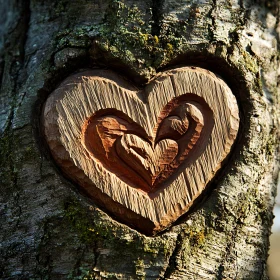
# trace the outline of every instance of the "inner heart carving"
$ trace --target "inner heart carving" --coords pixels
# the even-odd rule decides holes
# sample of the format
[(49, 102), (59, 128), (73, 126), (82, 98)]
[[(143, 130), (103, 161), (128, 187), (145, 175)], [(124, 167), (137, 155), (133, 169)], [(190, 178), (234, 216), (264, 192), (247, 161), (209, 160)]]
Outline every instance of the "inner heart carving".
[[(112, 172), (129, 185), (141, 189), (146, 192), (151, 192), (156, 190), (175, 173), (180, 171), (179, 166), (185, 162), (189, 156), (193, 161), (205, 147), (201, 146), (194, 150), (195, 153), (191, 153), (199, 140), (206, 120), (207, 129), (203, 136), (204, 137), (211, 132), (213, 125), (213, 119), (212, 112), (205, 102), (197, 96), (185, 95), (178, 98), (173, 99), (164, 107), (154, 130), (154, 135), (148, 135), (144, 128), (119, 111), (101, 111), (101, 116), (98, 112), (85, 122), (83, 129), (83, 144), (92, 157), (97, 160), (108, 170)], [(197, 101), (184, 101), (193, 99)]]
[[(130, 134), (131, 135), (124, 135), (121, 140), (117, 143), (116, 148), (119, 158), (123, 160), (126, 165), (129, 166), (141, 177), (142, 181), (138, 186), (143, 186), (143, 191), (150, 191), (156, 188), (156, 181), (160, 174), (164, 173), (166, 168), (165, 167), (173, 162), (175, 158), (178, 153), (178, 146), (176, 142), (169, 139), (160, 141), (154, 148), (151, 143), (144, 141), (140, 138), (134, 135)], [(133, 181), (131, 185), (136, 184)]]
[(159, 74), (142, 89), (136, 88), (129, 82), (112, 71), (96, 69), (80, 72), (66, 78), (56, 90), (50, 94), (45, 103), (42, 114), (43, 133), (53, 158), (62, 172), (76, 184), (79, 190), (119, 220), (147, 234), (154, 234), (168, 227), (183, 214), (187, 212), (196, 199), (209, 184), (230, 152), (239, 128), (239, 114), (236, 100), (228, 85), (214, 74), (204, 69), (192, 67), (182, 67)]

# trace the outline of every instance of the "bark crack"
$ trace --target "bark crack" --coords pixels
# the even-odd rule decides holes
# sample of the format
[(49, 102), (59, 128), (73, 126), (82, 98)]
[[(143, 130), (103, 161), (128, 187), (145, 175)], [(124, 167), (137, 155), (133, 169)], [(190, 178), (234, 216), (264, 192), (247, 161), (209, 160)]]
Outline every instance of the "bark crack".
[[(233, 216), (236, 220), (235, 226), (236, 225), (229, 236), (228, 241), (223, 259), (219, 266), (218, 271), (216, 275), (218, 280), (219, 279), (224, 279), (228, 277), (228, 275), (224, 275), (224, 272), (229, 270), (225, 270), (225, 266), (227, 262), (232, 264), (234, 260), (231, 260), (231, 255), (233, 251), (234, 244), (236, 243), (236, 239), (238, 235), (238, 231), (241, 229), (244, 224), (241, 219), (242, 215), (234, 215), (231, 210), (227, 208), (225, 204), (224, 203), (223, 209), (224, 207), (224, 212), (225, 212)], [(235, 275), (233, 279), (237, 279), (238, 275), (237, 272), (239, 271), (237, 268), (237, 263), (235, 260), (235, 263), (236, 269), (231, 271), (235, 271)], [(236, 211), (236, 213), (242, 213), (242, 209), (246, 203), (242, 203), (239, 208), (239, 211)]]
[(151, 32), (153, 36), (159, 36), (161, 32), (161, 29), (163, 17), (163, 10), (164, 0), (153, 0), (152, 3), (152, 22), (153, 20), (152, 28)]
[(0, 93), (1, 91), (2, 86), (3, 72), (4, 74), (5, 61), (2, 55), (0, 58)]
[[(4, 67), (9, 67), (9, 75), (11, 78), (11, 108), (10, 113), (8, 117), (6, 128), (7, 132), (10, 128), (11, 129), (16, 107), (20, 106), (17, 101), (17, 93), (20, 86), (19, 79), (20, 73), (23, 69), (25, 60), (25, 45), (27, 40), (29, 27), (30, 17), (31, 12), (30, 7), (30, 0), (25, 0), (20, 8), (20, 15), (16, 26), (11, 36), (12, 40), (11, 42), (8, 42), (10, 47), (7, 48), (6, 57), (5, 61), (11, 60), (11, 63), (6, 63)], [(5, 69), (3, 67), (3, 79), (4, 77), (4, 73)], [(22, 97), (20, 103), (21, 103), (23, 98)]]
[(212, 6), (209, 12), (209, 16), (211, 20), (211, 25), (208, 25), (208, 31), (210, 36), (210, 40), (208, 41), (213, 42), (215, 41), (215, 40), (214, 36), (215, 38), (214, 31), (216, 26), (215, 17), (213, 14), (216, 8), (217, 2), (216, 4), (216, 0), (213, 0), (212, 2)]
[(176, 240), (176, 244), (174, 249), (172, 253), (170, 259), (169, 257), (169, 262), (167, 267), (166, 269), (163, 277), (159, 278), (161, 280), (165, 280), (170, 278), (173, 273), (176, 269), (177, 266), (176, 261), (177, 256), (180, 251), (181, 251), (182, 247), (183, 238), (182, 234), (179, 234)]

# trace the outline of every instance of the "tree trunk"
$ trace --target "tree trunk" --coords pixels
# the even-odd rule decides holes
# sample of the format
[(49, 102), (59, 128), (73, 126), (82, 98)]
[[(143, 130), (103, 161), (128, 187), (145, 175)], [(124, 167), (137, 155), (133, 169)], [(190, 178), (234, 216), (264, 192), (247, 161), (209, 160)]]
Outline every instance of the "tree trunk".
[[(279, 104), (279, 91), (278, 85), (279, 65), (277, 49), (280, 31), (278, 1), (224, 0), (149, 1), (127, 0), (90, 1), (84, 0), (30, 1), (0, 0), (0, 175), (1, 179), (0, 279), (268, 279), (266, 262), (268, 255), (270, 229), (273, 221), (272, 211), (276, 189), (276, 178), (278, 174), (277, 151)], [(73, 73), (85, 69), (108, 69), (129, 79), (134, 86), (141, 87), (158, 73), (179, 66), (193, 66), (210, 70), (223, 79), (231, 89), (237, 100), (239, 108), (240, 125), (237, 139), (227, 160), (189, 211), (183, 215), (171, 226), (155, 236), (147, 236), (124, 224), (103, 206), (94, 202), (84, 194), (76, 183), (64, 176), (59, 166), (54, 162), (43, 136), (41, 117), (44, 102), (63, 80)]]

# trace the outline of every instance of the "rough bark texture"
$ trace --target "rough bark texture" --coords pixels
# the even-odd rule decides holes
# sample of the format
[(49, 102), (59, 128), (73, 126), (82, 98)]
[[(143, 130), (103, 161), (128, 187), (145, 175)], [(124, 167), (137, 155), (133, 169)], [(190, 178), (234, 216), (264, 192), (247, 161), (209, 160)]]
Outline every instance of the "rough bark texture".
[[(279, 73), (277, 45), (280, 31), (277, 1), (224, 0), (146, 1), (78, 1), (0, 0), (0, 129), (1, 133), (0, 154), (1, 180), (0, 229), (0, 278), (5, 279), (198, 279), (267, 279), (266, 266), (268, 243), (273, 216), (272, 211), (275, 193), (275, 182), (278, 171), (276, 160), (276, 151), (280, 93), (277, 83)], [(241, 127), (234, 151), (226, 166), (211, 183), (210, 189), (188, 215), (183, 217), (172, 227), (156, 237), (147, 237), (116, 221), (78, 192), (75, 186), (61, 175), (60, 171), (53, 162), (41, 136), (40, 123), (41, 106), (47, 97), (65, 77), (82, 68), (108, 68), (126, 76), (140, 87), (162, 69), (175, 67), (179, 65), (193, 65), (211, 70), (223, 78), (237, 97), (241, 119)]]

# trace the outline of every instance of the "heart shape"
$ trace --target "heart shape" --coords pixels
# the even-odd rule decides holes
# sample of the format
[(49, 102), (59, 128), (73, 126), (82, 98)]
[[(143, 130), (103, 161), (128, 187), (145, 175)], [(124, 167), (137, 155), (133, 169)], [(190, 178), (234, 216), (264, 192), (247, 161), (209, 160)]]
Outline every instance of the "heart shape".
[(182, 67), (159, 74), (142, 91), (112, 72), (105, 70), (91, 70), (78, 73), (67, 78), (48, 98), (43, 109), (42, 120), (44, 134), (54, 159), (64, 173), (78, 184), (81, 190), (120, 220), (126, 222), (147, 234), (155, 233), (165, 228), (186, 212), (214, 176), (229, 152), (238, 132), (239, 118), (237, 102), (229, 87), (219, 78), (209, 71), (200, 68)]
[[(128, 135), (124, 135), (121, 140), (116, 146), (118, 156), (121, 159), (137, 173), (139, 174), (142, 179), (143, 189), (145, 191), (149, 191), (154, 190), (155, 182), (159, 175), (165, 170), (165, 166), (167, 166), (171, 164), (175, 158), (178, 152), (178, 146), (176, 142), (169, 139), (160, 141), (154, 149), (151, 144), (132, 134)], [(128, 183), (131, 185), (136, 184), (132, 180), (131, 184), (128, 179)], [(135, 187), (139, 187), (139, 185), (135, 185)]]

